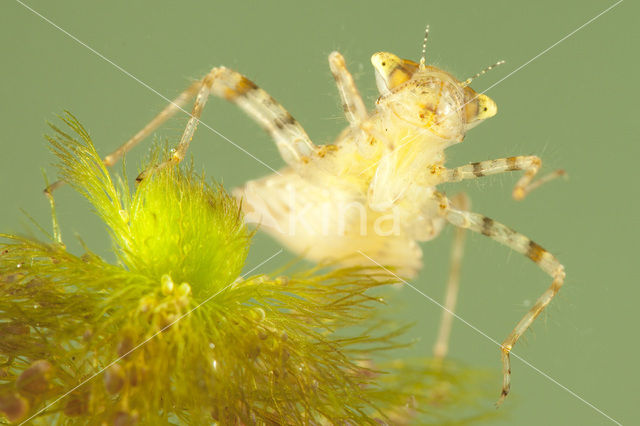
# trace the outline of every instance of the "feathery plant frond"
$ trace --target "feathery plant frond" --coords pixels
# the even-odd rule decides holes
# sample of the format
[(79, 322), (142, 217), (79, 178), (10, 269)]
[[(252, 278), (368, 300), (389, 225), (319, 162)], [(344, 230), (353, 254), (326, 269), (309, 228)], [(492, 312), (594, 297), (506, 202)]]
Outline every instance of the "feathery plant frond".
[(51, 149), (58, 159), (58, 166), (61, 178), (81, 194), (86, 197), (98, 214), (108, 227), (115, 240), (126, 233), (126, 224), (124, 218), (119, 214), (123, 211), (120, 196), (113, 184), (111, 176), (97, 153), (88, 133), (72, 114), (68, 112), (66, 116), (60, 118), (76, 135), (70, 135), (49, 122), (49, 126), (56, 132), (53, 136), (45, 136), (50, 143)]
[[(190, 168), (166, 168), (155, 173), (130, 192), (126, 182), (116, 186), (97, 153), (87, 132), (70, 113), (63, 117), (70, 133), (53, 126), (55, 134), (49, 138), (62, 178), (86, 197), (108, 228), (120, 264), (112, 266), (90, 251), (77, 257), (56, 241), (47, 243), (20, 236), (1, 234), (0, 255), (0, 416), (12, 422), (83, 424), (89, 423), (124, 424), (371, 424), (408, 422), (419, 412), (429, 413), (429, 421), (473, 416), (441, 411), (468, 394), (475, 381), (446, 367), (417, 363), (376, 367), (371, 361), (376, 353), (404, 346), (398, 339), (403, 330), (390, 328), (377, 316), (382, 299), (371, 295), (371, 288), (383, 288), (392, 281), (381, 270), (351, 269), (302, 271), (288, 276), (240, 276), (251, 241), (237, 202), (218, 186), (208, 184)], [(490, 410), (474, 410), (474, 416), (485, 416)]]

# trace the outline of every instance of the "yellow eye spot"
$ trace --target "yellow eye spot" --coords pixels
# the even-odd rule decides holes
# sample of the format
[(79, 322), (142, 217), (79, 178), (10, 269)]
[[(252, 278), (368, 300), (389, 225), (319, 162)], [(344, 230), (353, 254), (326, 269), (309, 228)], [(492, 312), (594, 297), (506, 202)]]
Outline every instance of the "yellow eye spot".
[(478, 112), (477, 119), (481, 120), (492, 117), (497, 114), (497, 105), (492, 99), (487, 96), (483, 94), (479, 94), (477, 97), (478, 108)]
[(377, 52), (372, 56), (371, 61), (378, 76), (384, 81), (387, 88), (392, 89), (411, 79), (412, 75), (418, 70), (418, 64), (409, 60), (402, 59), (395, 55), (387, 52)]

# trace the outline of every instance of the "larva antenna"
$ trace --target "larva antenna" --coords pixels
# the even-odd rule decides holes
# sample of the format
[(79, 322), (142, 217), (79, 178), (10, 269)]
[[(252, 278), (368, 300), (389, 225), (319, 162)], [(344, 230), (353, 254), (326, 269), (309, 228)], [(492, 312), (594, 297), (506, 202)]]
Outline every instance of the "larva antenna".
[(425, 33), (423, 41), (421, 55), (419, 63), (419, 70), (424, 70), (426, 67), (426, 48), (429, 32), (429, 25), (427, 25), (425, 29)]
[(482, 75), (483, 75), (494, 68), (501, 65), (505, 63), (505, 61), (504, 60), (500, 60), (494, 64), (488, 67), (487, 67), (473, 76), (469, 78), (468, 78), (463, 82), (460, 84), (463, 88), (464, 87), (468, 86), (473, 80)]

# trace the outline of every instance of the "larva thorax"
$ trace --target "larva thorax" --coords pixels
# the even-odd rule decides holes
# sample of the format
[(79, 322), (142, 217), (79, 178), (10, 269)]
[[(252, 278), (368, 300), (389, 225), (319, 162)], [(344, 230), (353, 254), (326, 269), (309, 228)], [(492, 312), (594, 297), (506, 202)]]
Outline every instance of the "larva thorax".
[[(366, 121), (358, 127), (364, 132), (351, 129), (337, 140), (340, 150), (336, 155), (342, 158), (332, 164), (342, 171), (337, 173), (342, 182), (357, 182), (366, 197), (368, 206), (377, 211), (388, 210), (412, 192), (412, 187), (433, 188), (440, 182), (438, 172), (444, 165), (444, 150), (449, 146), (462, 141), (466, 132), (485, 119), (497, 114), (497, 106), (489, 97), (477, 93), (468, 86), (468, 81), (461, 82), (450, 74), (436, 67), (423, 65), (408, 60), (404, 60), (390, 53), (379, 52), (371, 56), (380, 95), (373, 110)], [(355, 179), (349, 181), (346, 176), (354, 174)], [(357, 141), (358, 150), (354, 146), (354, 137)]]
[(412, 215), (419, 215), (418, 211), (433, 210), (422, 203), (432, 203), (434, 199), (424, 192), (432, 193), (437, 185), (443, 181), (440, 171), (444, 169), (444, 150), (449, 146), (462, 141), (467, 131), (485, 119), (497, 114), (497, 106), (489, 97), (477, 93), (468, 85), (469, 81), (461, 82), (449, 73), (433, 66), (422, 65), (386, 52), (377, 52), (371, 58), (380, 95), (373, 110), (364, 121), (345, 130), (336, 141), (334, 150), (321, 149), (322, 157), (315, 161), (313, 166), (301, 169), (300, 174), (311, 182), (323, 182), (336, 190), (340, 188), (376, 212), (387, 212), (400, 206), (406, 210), (406, 203), (411, 204)]

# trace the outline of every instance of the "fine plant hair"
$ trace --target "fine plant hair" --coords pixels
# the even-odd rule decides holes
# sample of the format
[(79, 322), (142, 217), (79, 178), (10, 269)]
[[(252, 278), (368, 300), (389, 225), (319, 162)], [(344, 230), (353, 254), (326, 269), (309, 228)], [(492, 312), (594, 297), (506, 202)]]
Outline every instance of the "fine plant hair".
[[(66, 250), (53, 209), (53, 234), (47, 242), (16, 235), (0, 235), (0, 421), (41, 423), (172, 424), (367, 424), (419, 422), (426, 423), (479, 419), (494, 415), (484, 404), (480, 373), (446, 362), (434, 363), (427, 359), (380, 361), (382, 353), (395, 353), (407, 344), (401, 339), (405, 329), (379, 317), (385, 301), (379, 294), (393, 281), (382, 269), (354, 267), (327, 271), (319, 268), (291, 272), (288, 276), (261, 274), (243, 278), (242, 274), (252, 235), (245, 226), (239, 204), (218, 185), (208, 183), (190, 167), (163, 168), (132, 190), (124, 178), (115, 183), (96, 151), (88, 133), (69, 112), (62, 118), (67, 128), (54, 127), (49, 139), (61, 177), (85, 197), (108, 228), (117, 262), (111, 265), (86, 247), (80, 256)], [(168, 154), (156, 148), (149, 164)]]

